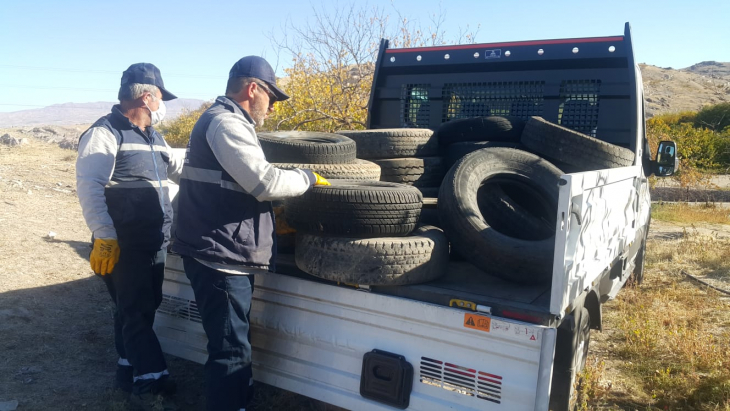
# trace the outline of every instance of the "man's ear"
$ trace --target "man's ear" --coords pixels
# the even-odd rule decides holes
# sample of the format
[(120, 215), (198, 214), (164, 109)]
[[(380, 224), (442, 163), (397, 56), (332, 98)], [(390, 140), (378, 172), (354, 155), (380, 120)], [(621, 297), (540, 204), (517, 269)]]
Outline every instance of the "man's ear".
[(248, 99), (253, 100), (255, 93), (256, 89), (258, 86), (255, 82), (251, 81), (246, 87), (246, 94), (248, 98)]

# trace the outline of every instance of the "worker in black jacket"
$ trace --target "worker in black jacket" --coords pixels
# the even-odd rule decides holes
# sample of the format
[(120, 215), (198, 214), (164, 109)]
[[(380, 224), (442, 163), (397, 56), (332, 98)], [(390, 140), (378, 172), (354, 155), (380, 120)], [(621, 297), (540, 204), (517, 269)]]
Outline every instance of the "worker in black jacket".
[(93, 249), (90, 256), (91, 269), (102, 277), (115, 304), (114, 324), (116, 349), (119, 355), (116, 386), (130, 392), (132, 401), (148, 410), (156, 402), (165, 404), (165, 410), (176, 409), (169, 397), (174, 390), (159, 342), (152, 327), (155, 313), (161, 302), (164, 265), (173, 215), (167, 188), (168, 177), (175, 179), (180, 174), (184, 159), (176, 157), (162, 137), (153, 127), (165, 116), (165, 101), (177, 98), (165, 89), (159, 69), (150, 63), (132, 64), (123, 74), (118, 97), (121, 104), (113, 106), (111, 113), (99, 119), (80, 137), (77, 164), (77, 191), (85, 220), (92, 233)]
[(205, 366), (207, 408), (212, 411), (237, 411), (245, 409), (252, 395), (251, 345), (249, 316), (255, 275), (263, 275), (273, 267), (275, 254), (275, 223), (271, 201), (301, 195), (316, 184), (330, 185), (325, 179), (309, 170), (285, 170), (276, 168), (266, 160), (254, 128), (262, 125), (276, 102), (290, 98), (277, 87), (273, 68), (261, 57), (249, 56), (241, 59), (231, 68), (225, 96), (218, 97), (213, 105), (199, 118), (192, 131), (180, 186), (178, 210), (179, 216), (173, 251), (182, 255), (185, 270), (193, 288), (197, 304), (208, 339), (208, 359)]

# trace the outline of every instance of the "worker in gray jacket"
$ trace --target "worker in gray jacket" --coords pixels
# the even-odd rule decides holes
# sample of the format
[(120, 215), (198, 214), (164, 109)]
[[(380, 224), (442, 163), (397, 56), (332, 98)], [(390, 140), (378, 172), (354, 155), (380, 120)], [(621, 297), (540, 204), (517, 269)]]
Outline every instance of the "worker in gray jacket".
[(262, 126), (274, 103), (290, 98), (277, 87), (273, 69), (262, 57), (248, 56), (235, 63), (230, 72), (225, 96), (218, 97), (213, 105), (199, 118), (192, 131), (184, 170), (181, 178), (178, 209), (179, 218), (173, 250), (182, 255), (185, 270), (193, 288), (197, 304), (208, 339), (208, 359), (205, 365), (207, 409), (218, 411), (244, 410), (253, 394), (249, 316), (255, 275), (262, 275), (273, 268), (276, 249), (274, 216), (271, 201), (301, 195), (316, 184), (330, 185), (325, 179), (309, 170), (285, 170), (277, 168), (267, 162), (254, 128)]
[(102, 277), (115, 304), (114, 323), (116, 349), (119, 355), (116, 386), (130, 392), (132, 401), (147, 410), (156, 403), (165, 405), (165, 410), (176, 409), (169, 397), (174, 391), (159, 342), (152, 327), (155, 313), (161, 302), (164, 265), (173, 215), (168, 194), (167, 179), (180, 177), (184, 159), (175, 157), (170, 147), (153, 127), (166, 115), (164, 102), (177, 97), (166, 90), (158, 68), (148, 63), (132, 64), (123, 74), (118, 97), (121, 104), (113, 106), (111, 113), (99, 119), (80, 137), (77, 164), (77, 190), (84, 218), (92, 234), (93, 247), (90, 257), (92, 270)]

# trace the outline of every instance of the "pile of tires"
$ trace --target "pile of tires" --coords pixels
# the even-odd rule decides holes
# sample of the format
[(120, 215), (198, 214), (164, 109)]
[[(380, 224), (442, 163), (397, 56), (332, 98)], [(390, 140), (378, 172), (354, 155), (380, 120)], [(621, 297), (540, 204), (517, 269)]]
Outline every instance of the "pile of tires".
[(410, 185), (419, 189), (425, 197), (437, 197), (439, 186), (446, 172), (442, 157), (438, 155), (439, 151), (437, 140), (432, 131), (428, 129), (408, 128), (400, 129), (350, 130), (339, 131), (336, 133), (349, 137), (356, 142), (358, 158), (372, 161), (381, 167), (381, 181), (392, 182)]
[[(260, 144), (268, 161), (277, 168), (288, 169), (308, 169), (319, 174), (327, 179), (371, 180), (378, 181), (380, 177), (380, 167), (372, 162), (356, 158), (356, 147), (354, 141), (341, 135), (330, 133), (298, 131), (280, 131), (278, 132), (263, 132), (258, 134)], [(286, 224), (286, 211), (282, 202), (274, 202), (274, 208), (276, 221), (277, 243), (278, 251), (284, 253), (293, 253), (295, 246), (295, 230)]]
[(439, 227), (443, 228), (451, 243), (452, 252), (472, 263), (483, 271), (518, 283), (535, 284), (550, 281), (552, 273), (558, 197), (558, 184), (561, 174), (632, 165), (634, 158), (632, 151), (591, 137), (533, 116), (527, 121), (517, 118), (490, 116), (449, 121), (440, 127), (436, 134), (450, 168), (441, 185), (438, 200)]
[(422, 194), (414, 187), (397, 183), (360, 180), (330, 180), (331, 186), (316, 186), (302, 196), (285, 200), (284, 205), (288, 224), (296, 230), (295, 261), (298, 268), (309, 274), (326, 280), (349, 284), (389, 286), (419, 283), (434, 280), (445, 273), (449, 258), (448, 243), (442, 230), (437, 227), (418, 225), (422, 202)]
[[(386, 286), (418, 283), (432, 280), (445, 273), (448, 262), (448, 243), (442, 229), (418, 224), (424, 197), (413, 185), (381, 181), (381, 165), (366, 159), (373, 157), (367, 153), (379, 150), (365, 142), (361, 151), (355, 140), (339, 134), (288, 131), (258, 134), (266, 159), (277, 167), (309, 169), (330, 180), (331, 186), (316, 186), (303, 195), (275, 204), (278, 248), (280, 252), (294, 252), (297, 267), (309, 274), (326, 280), (349, 284)], [(418, 133), (392, 133), (401, 136), (393, 141), (395, 151), (407, 155), (417, 154), (431, 135), (420, 130)]]

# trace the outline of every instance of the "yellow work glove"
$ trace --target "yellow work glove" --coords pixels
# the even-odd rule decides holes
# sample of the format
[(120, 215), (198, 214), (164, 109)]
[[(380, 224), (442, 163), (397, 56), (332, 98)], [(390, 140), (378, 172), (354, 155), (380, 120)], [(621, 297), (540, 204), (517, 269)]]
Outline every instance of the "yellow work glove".
[(119, 248), (117, 239), (102, 239), (96, 238), (94, 244), (90, 257), (90, 263), (91, 267), (94, 272), (103, 276), (112, 272), (116, 263), (118, 262), (120, 255), (120, 248)]
[(296, 230), (289, 226), (285, 219), (285, 215), (284, 206), (274, 207), (275, 219), (275, 231), (277, 235), (284, 235), (289, 234), (296, 233)]
[(318, 174), (314, 172), (313, 173), (316, 178), (315, 184), (314, 185), (328, 186), (331, 185), (325, 178)]

